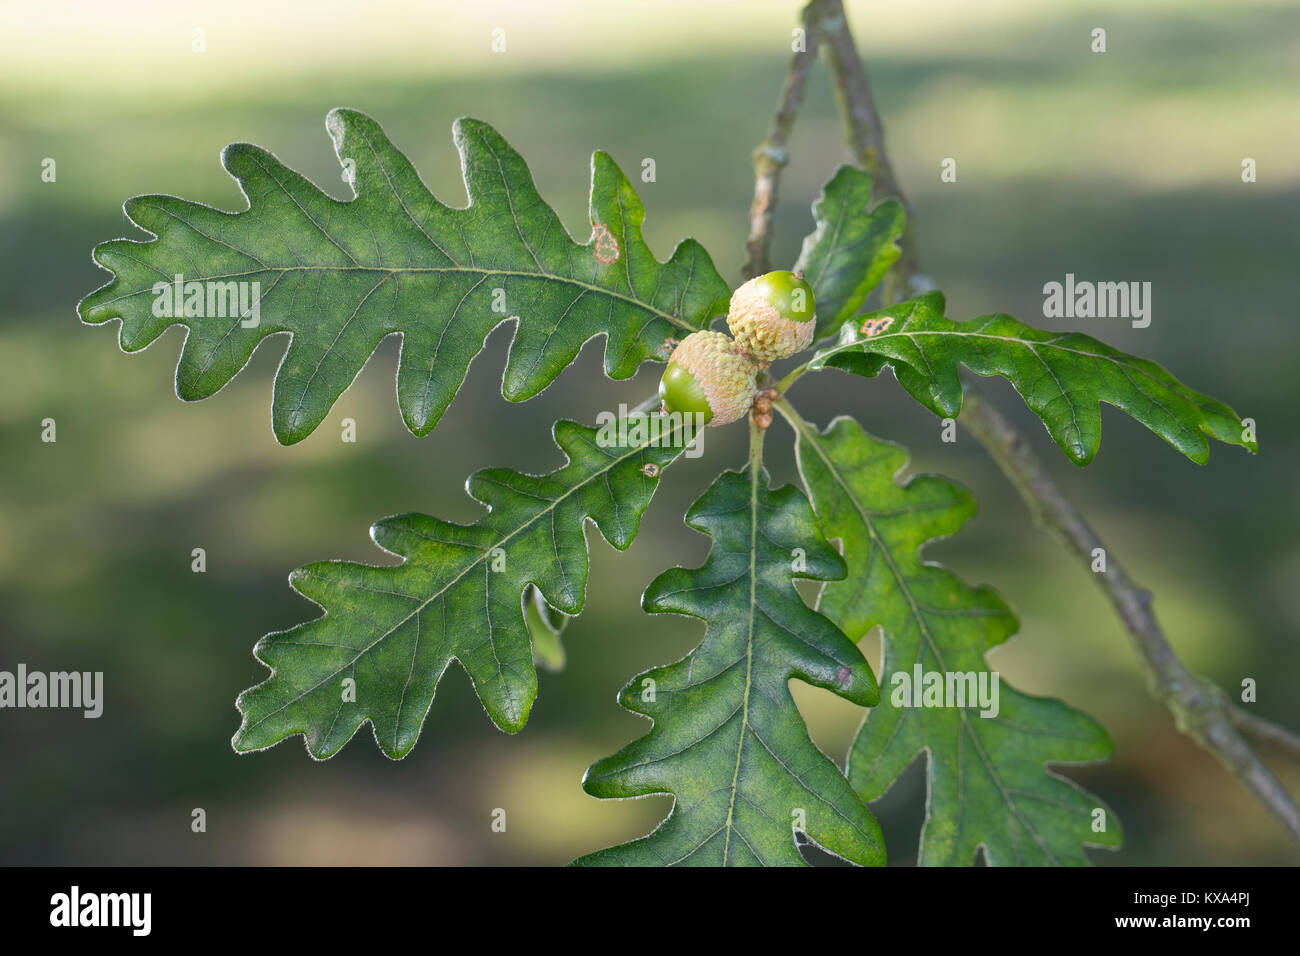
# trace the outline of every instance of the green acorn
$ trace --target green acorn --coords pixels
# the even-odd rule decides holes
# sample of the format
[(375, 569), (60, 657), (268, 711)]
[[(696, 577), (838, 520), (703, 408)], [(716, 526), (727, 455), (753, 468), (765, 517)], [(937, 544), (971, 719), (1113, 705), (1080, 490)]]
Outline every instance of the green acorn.
[(731, 299), (727, 322), (737, 344), (757, 361), (767, 363), (795, 354), (812, 344), (815, 328), (815, 303), (812, 288), (801, 276), (789, 271), (779, 270), (751, 279), (736, 290)]
[(756, 388), (757, 365), (727, 336), (719, 332), (696, 331), (684, 338), (673, 351), (659, 387), (659, 392), (665, 411), (687, 414), (702, 413), (706, 424), (715, 426), (728, 424), (744, 416), (752, 404)]

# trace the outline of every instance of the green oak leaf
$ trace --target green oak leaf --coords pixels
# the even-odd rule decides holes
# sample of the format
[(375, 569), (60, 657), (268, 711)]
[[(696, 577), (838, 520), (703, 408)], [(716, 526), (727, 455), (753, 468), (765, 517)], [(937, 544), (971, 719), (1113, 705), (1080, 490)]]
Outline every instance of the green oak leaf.
[[(169, 196), (139, 196), (124, 204), (129, 218), (157, 238), (143, 243), (120, 238), (97, 245), (93, 258), (115, 278), (80, 302), (79, 314), (90, 325), (121, 319), (119, 342), (124, 352), (144, 349), (173, 324), (189, 327), (176, 372), (176, 394), (185, 401), (203, 399), (221, 390), (244, 366), (261, 340), (285, 331), (292, 337), (276, 376), (272, 406), (273, 431), (282, 444), (297, 442), (315, 430), (385, 336), (399, 332), (403, 338), (396, 383), (398, 404), (407, 427), (418, 436), (430, 433), (453, 399), (486, 336), (502, 321), (518, 320), (502, 383), (504, 397), (519, 402), (547, 388), (593, 336), (606, 335), (605, 370), (613, 378), (628, 378), (649, 358), (666, 358), (666, 340), (726, 312), (729, 291), (702, 247), (692, 239), (680, 243), (667, 263), (659, 263), (642, 238), (643, 205), (611, 157), (599, 151), (592, 156), (591, 240), (577, 244), (538, 193), (524, 159), (492, 128), (474, 119), (459, 119), (453, 127), (470, 205), (454, 209), (434, 199), (411, 164), (373, 120), (353, 110), (335, 109), (325, 123), (356, 198), (340, 203), (256, 145), (232, 144), (222, 152), (222, 163), (248, 199), (247, 211), (231, 213)], [(201, 284), (203, 315), (155, 315), (159, 295), (176, 275)], [(236, 283), (259, 283), (257, 324), (226, 307), (220, 291)]]
[(555, 672), (563, 671), (567, 657), (561, 636), (570, 618), (550, 606), (537, 588), (530, 584), (525, 590), (524, 603), (525, 619), (531, 640), (534, 663), (548, 671)]
[(1088, 465), (1098, 450), (1101, 434), (1100, 402), (1122, 409), (1192, 460), (1203, 465), (1209, 458), (1208, 436), (1255, 451), (1258, 447), (1235, 412), (1223, 403), (1189, 389), (1158, 364), (1115, 349), (1087, 335), (1039, 330), (1007, 315), (994, 314), (959, 323), (944, 317), (945, 299), (941, 292), (930, 292), (894, 306), (861, 316), (842, 328), (840, 343), (817, 353), (809, 364), (811, 368), (834, 367), (871, 378), (889, 365), (904, 388), (924, 406), (945, 418), (958, 415), (964, 398), (958, 368), (962, 365), (983, 376), (1004, 375), (1046, 426), (1052, 438), (1077, 465)]
[[(599, 430), (563, 420), (554, 426), (554, 439), (569, 461), (556, 471), (536, 477), (497, 467), (475, 471), (466, 484), (470, 495), (489, 509), (475, 524), (461, 525), (415, 513), (377, 521), (370, 533), (378, 546), (405, 559), (393, 567), (330, 560), (301, 567), (290, 576), (291, 587), (323, 608), (323, 616), (262, 638), (253, 652), (273, 673), (262, 683), (243, 692), (236, 703), (244, 720), (231, 742), (238, 752), (264, 749), (294, 734), (302, 734), (311, 756), (331, 757), (369, 720), (380, 749), (391, 758), (402, 758), (414, 745), (442, 675), (453, 658), (462, 664), (490, 718), (504, 731), (516, 732), (524, 727), (538, 688), (523, 603), (524, 593), (532, 584), (550, 607), (568, 615), (578, 614), (584, 605), (589, 562), (585, 523), (590, 518), (613, 547), (626, 550), (635, 536), (663, 468), (682, 454), (680, 421), (655, 432), (628, 430), (620, 446), (614, 426)], [(354, 682), (351, 700), (344, 692), (347, 678)]]
[(828, 851), (860, 865), (884, 863), (883, 841), (874, 817), (849, 786), (838, 767), (813, 744), (787, 686), (793, 677), (865, 706), (878, 700), (877, 684), (862, 654), (829, 620), (807, 607), (794, 587), (795, 576), (824, 581), (842, 576), (845, 564), (818, 532), (807, 499), (793, 486), (768, 491), (765, 474), (751, 466), (747, 473), (724, 472), (688, 511), (687, 525), (714, 538), (710, 554), (702, 568), (666, 570), (648, 586), (642, 604), (649, 613), (678, 613), (703, 619), (707, 625), (703, 642), (683, 660), (639, 675), (620, 692), (620, 705), (654, 721), (648, 734), (588, 769), (583, 789), (601, 799), (672, 793), (675, 806), (651, 835), (580, 858), (579, 865), (702, 865), (803, 864), (793, 831), (799, 830)]
[(822, 195), (812, 206), (816, 229), (805, 238), (795, 270), (802, 273), (813, 289), (816, 306), (816, 339), (836, 333), (844, 322), (860, 308), (868, 295), (899, 257), (901, 251), (894, 241), (904, 232), (905, 212), (902, 204), (891, 198), (872, 207), (872, 177), (862, 169), (847, 165), (841, 167), (827, 184)]
[[(796, 418), (798, 464), (824, 536), (840, 541), (849, 572), (845, 579), (825, 585), (818, 608), (849, 636), (861, 639), (872, 627), (882, 628), (881, 700), (868, 714), (852, 746), (848, 764), (849, 781), (867, 801), (880, 797), (919, 754), (926, 752), (928, 797), (918, 860), (923, 865), (970, 865), (982, 845), (989, 865), (1088, 864), (1083, 846), (1117, 847), (1123, 838), (1115, 815), (1094, 796), (1045, 769), (1045, 764), (1078, 764), (1106, 759), (1113, 749), (1104, 728), (1060, 701), (1023, 695), (999, 679), (996, 714), (981, 717), (982, 705), (916, 707), (900, 674), (914, 682), (917, 673), (968, 674), (994, 685), (984, 654), (1016, 633), (1017, 618), (991, 589), (970, 587), (946, 569), (922, 560), (919, 551), (930, 540), (955, 533), (976, 510), (968, 491), (939, 476), (916, 476), (900, 487), (893, 478), (906, 466), (907, 454), (901, 447), (869, 437), (853, 419), (838, 418), (823, 435)], [(1093, 832), (1094, 811), (1104, 811), (1105, 830)]]

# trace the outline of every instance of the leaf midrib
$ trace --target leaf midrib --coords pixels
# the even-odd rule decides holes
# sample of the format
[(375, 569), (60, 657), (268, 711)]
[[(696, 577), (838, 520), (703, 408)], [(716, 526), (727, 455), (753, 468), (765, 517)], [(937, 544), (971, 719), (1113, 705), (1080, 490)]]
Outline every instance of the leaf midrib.
[[(617, 299), (685, 330), (696, 331), (697, 327), (679, 317), (631, 296), (577, 279), (546, 272), (536, 272), (461, 266), (441, 267), (411, 267), (297, 265), (283, 267), (271, 266), (240, 272), (202, 276), (186, 276), (185, 282), (195, 281), (199, 282), (233, 280), (266, 273), (321, 272), (384, 273), (388, 275), (428, 273), (462, 273), (484, 276), (500, 276), (539, 279), (574, 286), (584, 290)], [(116, 297), (97, 304), (102, 308), (135, 296), (152, 293), (151, 285)], [(153, 267), (161, 275), (165, 274)]]
[[(724, 847), (723, 866), (728, 863), (731, 832), (734, 828), (733, 819), (745, 738), (749, 730), (749, 704), (752, 675), (753, 641), (757, 600), (756, 587), (756, 555), (760, 474), (762, 470), (751, 458), (750, 507), (750, 524), (748, 617), (746, 639), (746, 670), (741, 709), (742, 719), (733, 774), (728, 812), (724, 825), (726, 829)], [(753, 847), (740, 835), (745, 844), (754, 852)]]
[[(1036, 342), (1011, 336), (1005, 336), (976, 331), (952, 330), (924, 330), (914, 331), (902, 330), (898, 332), (885, 332), (863, 340), (834, 347), (819, 354), (810, 363), (810, 367), (823, 367), (827, 358), (855, 349), (865, 352), (869, 351), (868, 343), (893, 338), (914, 338), (918, 336), (955, 336), (974, 337), (1007, 342), (1028, 348), (1046, 367), (1046, 361), (1036, 354), (1039, 346), (1096, 360), (1107, 361), (1122, 368), (1135, 371), (1166, 389), (1174, 388), (1137, 364), (1137, 357), (1099, 354), (1056, 344), (1056, 339)], [(964, 358), (958, 358), (960, 364), (968, 364)], [(1067, 396), (1066, 391), (1060, 390), (1060, 395)], [(1075, 333), (1062, 333), (1061, 337)], [(1148, 395), (1151, 402), (1156, 400)]]

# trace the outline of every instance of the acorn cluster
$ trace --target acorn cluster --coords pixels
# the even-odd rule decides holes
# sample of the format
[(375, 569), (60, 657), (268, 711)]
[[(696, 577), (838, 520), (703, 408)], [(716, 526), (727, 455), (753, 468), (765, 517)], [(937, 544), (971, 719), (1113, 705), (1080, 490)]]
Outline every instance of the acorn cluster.
[(774, 271), (750, 280), (737, 289), (730, 300), (727, 324), (733, 337), (707, 330), (690, 333), (674, 348), (658, 390), (666, 412), (701, 413), (707, 425), (724, 425), (743, 417), (755, 402), (759, 369), (769, 363), (802, 351), (812, 343), (815, 327), (815, 304), (812, 289), (802, 276), (788, 271)]

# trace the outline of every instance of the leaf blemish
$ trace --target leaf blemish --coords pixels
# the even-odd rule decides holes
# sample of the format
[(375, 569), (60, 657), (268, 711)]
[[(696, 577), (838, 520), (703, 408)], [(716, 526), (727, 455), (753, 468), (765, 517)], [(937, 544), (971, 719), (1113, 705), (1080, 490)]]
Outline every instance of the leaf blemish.
[(861, 331), (868, 337), (873, 337), (882, 333), (890, 327), (895, 320), (893, 316), (886, 316), (867, 320), (862, 324)]
[(617, 261), (620, 255), (619, 244), (607, 226), (602, 223), (592, 223), (594, 242), (593, 254), (597, 261), (604, 265), (608, 265)]

